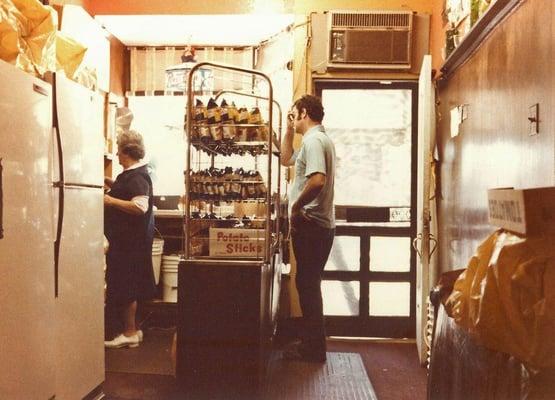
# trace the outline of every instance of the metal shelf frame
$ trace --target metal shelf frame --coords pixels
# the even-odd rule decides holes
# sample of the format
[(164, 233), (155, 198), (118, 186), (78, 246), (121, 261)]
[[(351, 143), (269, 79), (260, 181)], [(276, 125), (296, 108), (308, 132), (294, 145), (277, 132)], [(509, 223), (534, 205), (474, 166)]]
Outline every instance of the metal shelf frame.
[[(265, 240), (264, 263), (270, 264), (274, 253), (279, 248), (280, 234), (279, 226), (280, 216), (280, 208), (278, 203), (275, 207), (275, 222), (272, 227), (272, 170), (274, 163), (277, 169), (277, 179), (276, 188), (278, 202), (281, 195), (281, 170), (279, 160), (279, 152), (272, 152), (274, 137), (281, 143), (282, 127), (282, 111), (278, 102), (273, 99), (273, 87), (270, 78), (261, 71), (224, 64), (209, 62), (200, 62), (192, 67), (187, 77), (186, 132), (188, 138), (187, 143), (186, 171), (185, 175), (186, 193), (191, 186), (191, 162), (193, 147), (191, 137), (193, 122), (194, 99), (195, 95), (192, 89), (195, 72), (201, 68), (211, 68), (226, 71), (232, 71), (242, 73), (263, 79), (268, 83), (267, 96), (261, 96), (250, 93), (231, 90), (222, 90), (215, 94), (215, 101), (223, 94), (228, 93), (268, 101), (268, 119), (267, 123), (269, 130), (268, 138), (266, 143), (268, 160), (267, 175), (267, 191), (265, 200), (266, 208)], [(191, 200), (190, 195), (186, 196), (184, 219), (185, 231), (183, 246), (185, 259), (200, 259), (190, 254), (191, 249), (190, 240)], [(274, 135), (273, 124), (273, 109), (274, 105), (278, 108), (279, 116), (279, 125), (277, 135)], [(213, 151), (211, 155), (213, 165), (216, 154)], [(240, 262), (239, 260), (229, 259), (230, 263)], [(274, 236), (275, 232), (275, 243), (273, 243)], [(273, 158), (277, 155), (277, 160)]]

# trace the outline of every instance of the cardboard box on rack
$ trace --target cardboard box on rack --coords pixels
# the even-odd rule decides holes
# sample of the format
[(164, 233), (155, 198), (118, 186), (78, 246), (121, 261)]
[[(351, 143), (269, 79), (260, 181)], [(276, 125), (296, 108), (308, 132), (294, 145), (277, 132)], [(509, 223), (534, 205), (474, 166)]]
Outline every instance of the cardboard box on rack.
[(209, 228), (209, 255), (216, 257), (264, 257), (265, 232), (264, 229), (219, 228)]
[(524, 235), (551, 234), (555, 233), (555, 187), (545, 187), (541, 188), (521, 189), (508, 188), (488, 189), (488, 198), (489, 220), (490, 224)]

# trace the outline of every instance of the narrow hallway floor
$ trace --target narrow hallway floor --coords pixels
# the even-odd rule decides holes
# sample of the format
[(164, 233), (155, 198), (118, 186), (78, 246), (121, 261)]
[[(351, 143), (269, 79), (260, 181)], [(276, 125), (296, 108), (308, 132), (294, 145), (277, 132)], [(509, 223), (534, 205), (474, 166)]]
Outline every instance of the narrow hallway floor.
[[(171, 346), (174, 329), (151, 329), (146, 331), (144, 342), (136, 349), (114, 349), (106, 351), (106, 376), (104, 391), (108, 400), (184, 400), (190, 398), (182, 394), (179, 394), (171, 359)], [(413, 341), (385, 341), (338, 339), (328, 339), (328, 352), (339, 353), (358, 353), (378, 400), (424, 400), (426, 396), (427, 374), (425, 368), (419, 366), (416, 347)], [(296, 398), (303, 398), (301, 393), (307, 393), (307, 385), (313, 385), (309, 373), (306, 380), (296, 378), (294, 382), (295, 390), (287, 393), (293, 393)], [(280, 376), (269, 376), (266, 381), (291, 380), (283, 365), (278, 368), (270, 368), (269, 372)], [(221, 400), (232, 400), (225, 394), (221, 394)], [(275, 354), (273, 359), (279, 359), (279, 354)]]

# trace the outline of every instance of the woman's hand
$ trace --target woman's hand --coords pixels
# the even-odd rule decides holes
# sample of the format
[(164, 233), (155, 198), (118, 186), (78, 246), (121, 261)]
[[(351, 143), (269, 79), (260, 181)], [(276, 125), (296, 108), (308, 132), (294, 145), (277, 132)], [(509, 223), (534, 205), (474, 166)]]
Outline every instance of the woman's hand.
[(105, 194), (104, 195), (104, 205), (109, 207), (113, 205), (113, 202), (114, 198), (109, 195)]
[(105, 177), (104, 180), (104, 193), (105, 193), (109, 192), (113, 185), (114, 181), (109, 177)]

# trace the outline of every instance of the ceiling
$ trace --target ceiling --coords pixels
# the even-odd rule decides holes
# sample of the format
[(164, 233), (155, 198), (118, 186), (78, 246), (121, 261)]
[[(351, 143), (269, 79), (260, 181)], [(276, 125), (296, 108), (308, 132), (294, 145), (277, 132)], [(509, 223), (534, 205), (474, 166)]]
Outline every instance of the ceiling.
[(186, 44), (220, 46), (245, 46), (256, 45), (282, 31), (294, 22), (294, 16), (290, 14), (234, 14), (232, 15), (98, 15), (94, 18), (108, 31), (116, 37), (126, 46), (181, 46)]

